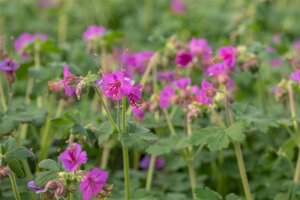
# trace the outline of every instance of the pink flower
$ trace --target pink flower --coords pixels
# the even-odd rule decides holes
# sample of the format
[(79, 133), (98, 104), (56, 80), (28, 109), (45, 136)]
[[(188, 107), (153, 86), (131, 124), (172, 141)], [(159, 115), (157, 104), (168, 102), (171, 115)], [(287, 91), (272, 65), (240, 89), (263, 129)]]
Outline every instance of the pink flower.
[(89, 200), (93, 197), (97, 196), (99, 194), (106, 182), (108, 177), (108, 173), (104, 171), (102, 171), (98, 168), (94, 168), (94, 169), (90, 171), (80, 185), (80, 189), (82, 192), (82, 194), (83, 200)]
[(189, 47), (190, 51), (193, 55), (194, 56), (201, 57), (206, 60), (209, 60), (211, 57), (212, 52), (211, 48), (206, 40), (202, 38), (197, 39), (193, 38), (189, 43)]
[(227, 47), (223, 47), (218, 50), (217, 56), (218, 58), (224, 60), (222, 61), (228, 65), (228, 69), (231, 71), (233, 71), (235, 68), (236, 55), (236, 51), (234, 47), (230, 46), (225, 46)]
[(59, 157), (60, 161), (63, 165), (64, 169), (70, 172), (73, 172), (79, 169), (81, 165), (86, 163), (87, 161), (87, 156), (86, 152), (81, 150), (81, 146), (79, 144), (75, 143), (70, 143), (67, 148), (63, 153), (61, 153)]
[(157, 77), (161, 80), (162, 80), (168, 83), (169, 82), (171, 82), (175, 80), (175, 73), (172, 71), (169, 71), (165, 72), (159, 72), (157, 73)]
[(16, 50), (22, 57), (23, 61), (27, 61), (29, 58), (29, 57), (28, 53), (24, 52), (26, 47), (32, 44), (37, 41), (45, 42), (47, 40), (47, 36), (45, 34), (37, 33), (32, 35), (28, 33), (22, 33), (19, 38), (15, 40), (14, 46)]
[(99, 39), (101, 37), (106, 34), (107, 31), (106, 28), (99, 26), (91, 25), (93, 26), (89, 26), (85, 32), (84, 32), (82, 36), (83, 40), (88, 41)]
[(159, 105), (161, 109), (165, 109), (168, 108), (169, 105), (171, 101), (175, 95), (175, 90), (171, 87), (170, 86), (166, 86), (162, 91), (160, 94), (159, 101)]
[(133, 114), (138, 120), (143, 121), (145, 116), (144, 112), (141, 108), (133, 106), (131, 106), (133, 113)]
[(197, 95), (196, 93), (196, 101), (200, 103), (200, 104), (207, 105), (211, 105), (213, 101), (213, 97), (214, 97), (217, 91), (213, 86), (213, 85), (205, 80), (203, 80), (201, 84), (201, 87), (198, 93)]
[(299, 85), (300, 83), (300, 70), (299, 70), (291, 74), (290, 75), (290, 79), (298, 83)]
[(124, 73), (120, 70), (118, 70), (118, 71), (104, 75), (105, 76), (101, 79), (100, 84), (102, 91), (103, 94), (107, 97), (115, 101), (117, 101), (121, 100), (123, 96), (128, 94), (132, 89), (132, 85), (128, 79), (126, 77), (125, 79)]
[(275, 59), (270, 61), (270, 65), (275, 68), (276, 68), (280, 67), (282, 63), (280, 59)]
[(293, 47), (296, 52), (300, 55), (300, 40), (296, 40), (293, 44)]
[(178, 52), (176, 56), (175, 61), (176, 65), (182, 68), (186, 68), (188, 64), (192, 61), (193, 58), (191, 53), (190, 53), (186, 51), (182, 50)]
[(281, 41), (281, 35), (279, 34), (275, 34), (275, 36), (274, 34), (272, 38), (275, 43), (280, 43)]
[(215, 77), (217, 77), (221, 75), (225, 75), (228, 76), (229, 72), (229, 71), (226, 64), (224, 63), (218, 63), (216, 64), (215, 64), (211, 66), (207, 69), (207, 72), (208, 76)]
[(63, 71), (64, 79), (62, 80), (53, 80), (48, 82), (48, 86), (50, 90), (54, 92), (59, 90), (62, 88), (66, 89), (65, 90), (65, 94), (68, 96), (74, 96), (75, 94), (75, 88), (71, 86), (76, 82), (76, 76), (69, 71), (68, 66), (65, 66)]
[(275, 48), (271, 47), (273, 46), (268, 46), (266, 49), (267, 52), (270, 53), (275, 53), (276, 52)]
[(171, 9), (174, 14), (184, 14), (186, 11), (186, 7), (184, 3), (183, 4), (182, 0), (171, 0)]
[(133, 87), (132, 87), (126, 96), (127, 96), (129, 102), (131, 106), (135, 107), (139, 107), (140, 106), (142, 102), (141, 101), (142, 95), (141, 88), (142, 90), (142, 85), (138, 85)]
[(145, 52), (139, 52), (129, 55), (124, 56), (123, 59), (124, 66), (126, 67), (126, 71), (129, 68), (133, 68), (138, 69), (140, 73), (143, 73), (153, 55), (153, 52), (143, 51)]
[[(148, 170), (149, 169), (150, 161), (150, 156), (144, 156), (140, 162), (139, 165), (140, 168), (144, 170)], [(158, 170), (163, 168), (164, 167), (165, 161), (163, 160), (164, 159), (156, 158), (155, 164), (155, 168)]]
[(19, 65), (15, 60), (11, 59), (4, 59), (0, 64), (0, 72), (4, 72), (10, 75), (12, 75), (19, 67)]
[(189, 78), (184, 78), (177, 80), (173, 81), (174, 86), (181, 90), (186, 90), (186, 89), (191, 83), (191, 79)]

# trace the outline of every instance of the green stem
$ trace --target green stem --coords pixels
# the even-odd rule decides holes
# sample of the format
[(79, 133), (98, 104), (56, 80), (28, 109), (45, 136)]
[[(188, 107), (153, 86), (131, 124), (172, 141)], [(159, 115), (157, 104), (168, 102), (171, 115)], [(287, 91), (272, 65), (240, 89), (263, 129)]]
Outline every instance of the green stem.
[[(242, 183), (245, 194), (247, 200), (252, 200), (252, 196), (249, 184), (244, 163), (242, 152), (240, 145), (238, 142), (233, 142), (234, 147), (237, 160), (240, 174), (242, 181)], [(227, 117), (227, 119), (229, 124), (233, 124), (234, 123), (234, 119), (232, 115), (229, 102), (227, 90), (226, 93), (225, 102), (225, 106)]]
[(97, 87), (95, 87), (97, 86), (93, 84), (94, 89), (98, 97), (100, 102), (106, 113), (106, 116), (109, 121), (116, 131), (117, 129), (118, 131), (118, 128), (111, 115), (110, 112), (107, 107), (106, 104), (105, 104), (101, 94), (100, 93)]
[(7, 110), (7, 106), (4, 93), (2, 86), (2, 83), (0, 83), (0, 95), (2, 108), (5, 113)]
[(187, 164), (189, 175), (190, 182), (192, 191), (193, 198), (196, 199), (195, 195), (196, 181), (196, 174), (194, 169), (193, 162), (192, 160), (188, 160), (187, 163)]
[(177, 139), (177, 135), (174, 127), (169, 116), (168, 112), (164, 109), (163, 108), (163, 112), (166, 119), (167, 123), (168, 126), (170, 131), (173, 138)]
[(149, 169), (148, 170), (146, 184), (146, 190), (149, 191), (151, 190), (152, 183), (154, 171), (155, 168), (156, 156), (152, 155), (150, 159)]
[(54, 101), (54, 97), (52, 96), (50, 96), (50, 99), (48, 105), (48, 115), (46, 121), (46, 123), (44, 129), (42, 133), (41, 146), (41, 151), (39, 161), (40, 161), (46, 158), (48, 154), (49, 146), (51, 143), (50, 134), (51, 122), (53, 111)]
[[(294, 131), (295, 134), (298, 134), (298, 126), (295, 106), (294, 98), (294, 94), (292, 86), (289, 83), (288, 88), (289, 102), (290, 106), (290, 110), (293, 123)], [(300, 171), (300, 147), (298, 143), (298, 153), (296, 165), (294, 175), (293, 180), (295, 183), (299, 181)]]
[(15, 199), (16, 200), (21, 200), (18, 189), (14, 173), (12, 171), (9, 176), (10, 177), (10, 181), (12, 186)]
[[(122, 143), (123, 156), (124, 178), (125, 190), (125, 194), (126, 200), (130, 200), (130, 182), (129, 167), (129, 163), (128, 148), (123, 144)], [(121, 125), (118, 126), (122, 129), (120, 129), (119, 134), (125, 134), (126, 132), (126, 97), (123, 97), (122, 102), (122, 114)], [(120, 105), (118, 108), (118, 109), (120, 113)], [(122, 124), (122, 128), (121, 126)]]
[[(36, 41), (34, 45), (34, 59), (35, 67), (37, 70), (40, 69), (41, 64), (40, 57), (40, 41)], [(37, 107), (40, 108), (42, 107), (42, 96), (37, 96)], [(35, 81), (38, 83), (39, 81), (40, 80)]]

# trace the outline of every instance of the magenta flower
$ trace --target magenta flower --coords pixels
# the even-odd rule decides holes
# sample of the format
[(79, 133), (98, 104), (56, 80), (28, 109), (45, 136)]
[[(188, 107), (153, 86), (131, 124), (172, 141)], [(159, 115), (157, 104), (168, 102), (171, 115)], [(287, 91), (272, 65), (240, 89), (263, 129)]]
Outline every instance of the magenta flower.
[(193, 38), (189, 43), (189, 47), (190, 51), (193, 55), (194, 56), (200, 57), (206, 59), (204, 60), (209, 60), (211, 57), (212, 52), (211, 48), (206, 40), (202, 38), (197, 39)]
[(84, 180), (82, 181), (80, 185), (80, 189), (82, 192), (82, 194), (83, 200), (89, 200), (93, 197), (97, 196), (101, 191), (106, 182), (106, 181), (108, 177), (108, 173), (100, 170), (101, 169), (95, 168), (89, 172), (88, 173)]
[(132, 89), (132, 85), (128, 79), (126, 78), (125, 77), (123, 72), (119, 70), (118, 71), (111, 73), (106, 74), (101, 80), (100, 87), (101, 85), (102, 92), (105, 96), (115, 101), (117, 101), (121, 100), (123, 96), (128, 94)]
[(218, 50), (217, 56), (218, 58), (224, 60), (222, 61), (228, 65), (228, 69), (231, 71), (233, 71), (235, 68), (236, 55), (236, 51), (234, 47), (230, 46), (225, 46), (227, 47), (223, 47)]
[(196, 101), (201, 104), (206, 105), (211, 105), (213, 101), (213, 97), (214, 97), (217, 91), (213, 86), (213, 85), (205, 80), (203, 80), (201, 84), (201, 87), (198, 93), (197, 95), (196, 93)]
[(15, 40), (14, 46), (16, 50), (19, 54), (22, 57), (23, 61), (27, 61), (29, 58), (29, 54), (25, 52), (26, 47), (27, 47), (37, 41), (45, 42), (47, 40), (47, 36), (45, 34), (37, 33), (32, 35), (28, 33), (22, 33), (19, 38)]
[(159, 105), (161, 109), (165, 109), (168, 108), (169, 105), (175, 95), (175, 91), (172, 87), (168, 86), (166, 86), (162, 91), (160, 94), (159, 101)]
[[(150, 156), (144, 156), (140, 162), (139, 165), (140, 168), (144, 170), (148, 170), (149, 169), (150, 161)], [(155, 164), (155, 168), (158, 170), (162, 169), (164, 167), (165, 161), (163, 159), (157, 158), (156, 159)]]
[(186, 51), (182, 50), (178, 52), (176, 56), (175, 61), (176, 65), (182, 68), (186, 68), (188, 64), (192, 61), (193, 58), (191, 53), (190, 53)]
[(107, 33), (107, 32), (106, 28), (99, 26), (91, 25), (93, 26), (89, 26), (85, 32), (84, 32), (82, 36), (83, 40), (88, 41), (94, 40), (98, 39)]
[(143, 51), (145, 52), (138, 52), (130, 55), (126, 55), (123, 57), (123, 61), (124, 65), (126, 67), (126, 71), (129, 67), (130, 68), (138, 69), (140, 73), (143, 73), (148, 64), (150, 60), (154, 54), (153, 52)]
[(300, 70), (299, 70), (291, 74), (290, 75), (290, 79), (298, 83), (299, 85), (300, 83)]
[(19, 67), (19, 65), (15, 60), (11, 59), (4, 59), (0, 64), (0, 72), (4, 72), (8, 74), (8, 75), (12, 75)]
[(224, 63), (218, 63), (216, 64), (215, 64), (211, 66), (207, 69), (207, 72), (208, 76), (215, 77), (217, 77), (221, 75), (225, 75), (228, 76), (229, 72), (229, 71), (226, 64)]
[(183, 4), (182, 0), (171, 0), (171, 6), (170, 4), (171, 9), (174, 14), (178, 14), (180, 15), (185, 13), (186, 11), (186, 7), (184, 3)]
[(133, 114), (139, 121), (143, 121), (145, 116), (144, 111), (140, 108), (139, 107), (131, 106), (133, 113)]
[(175, 79), (175, 73), (172, 71), (168, 71), (166, 72), (159, 72), (157, 73), (157, 77), (161, 80), (162, 80), (168, 83), (174, 81)]
[(181, 90), (186, 90), (186, 89), (191, 83), (191, 79), (189, 78), (184, 78), (177, 80), (173, 81), (174, 86)]
[(60, 154), (59, 159), (63, 166), (65, 170), (70, 171), (68, 172), (73, 172), (79, 169), (81, 165), (86, 163), (87, 161), (87, 156), (86, 152), (81, 150), (81, 146), (79, 144), (75, 143), (70, 143), (67, 148), (64, 152)]
[(76, 76), (69, 71), (68, 66), (65, 66), (63, 71), (64, 79), (62, 80), (53, 80), (48, 82), (48, 86), (50, 90), (54, 92), (59, 90), (62, 88), (66, 89), (65, 90), (65, 94), (68, 96), (74, 96), (75, 94), (75, 88), (71, 86), (74, 85), (76, 81)]
[(30, 190), (32, 190), (36, 192), (37, 193), (43, 193), (47, 191), (47, 188), (42, 188), (35, 186), (35, 185), (34, 181), (30, 181), (29, 183), (28, 181), (27, 188)]
[(142, 101), (141, 102), (142, 95), (141, 88), (142, 90), (142, 85), (138, 85), (133, 87), (132, 87), (126, 96), (127, 96), (129, 102), (131, 106), (135, 107), (139, 107), (141, 105)]
[(280, 59), (276, 59), (272, 60), (269, 62), (272, 67), (277, 68), (281, 66), (282, 62)]

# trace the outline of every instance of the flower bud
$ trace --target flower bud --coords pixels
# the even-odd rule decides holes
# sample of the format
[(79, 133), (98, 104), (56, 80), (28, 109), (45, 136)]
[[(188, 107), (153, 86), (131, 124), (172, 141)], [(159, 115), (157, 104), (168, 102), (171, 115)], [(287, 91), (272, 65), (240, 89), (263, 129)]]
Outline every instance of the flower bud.
[(46, 188), (49, 190), (55, 190), (56, 189), (58, 185), (56, 181), (50, 181), (45, 185), (45, 189)]
[(58, 186), (55, 191), (54, 194), (56, 198), (62, 197), (66, 195), (66, 191), (63, 185), (58, 185)]
[(218, 78), (218, 83), (222, 85), (223, 85), (227, 84), (228, 80), (228, 76), (226, 75), (219, 75)]
[(11, 171), (9, 167), (5, 166), (4, 167), (0, 167), (0, 181), (10, 174)]

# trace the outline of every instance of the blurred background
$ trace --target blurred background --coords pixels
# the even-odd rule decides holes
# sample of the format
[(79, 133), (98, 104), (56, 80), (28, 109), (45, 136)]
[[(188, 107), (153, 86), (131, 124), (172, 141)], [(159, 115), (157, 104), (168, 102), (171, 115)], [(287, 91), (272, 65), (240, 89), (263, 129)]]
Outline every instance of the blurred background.
[(291, 40), (299, 37), (300, 26), (296, 26), (300, 17), (300, 1), (294, 0), (233, 0), (229, 1), (223, 0), (183, 0), (185, 10), (181, 12), (173, 8), (170, 0), (62, 0), (0, 0), (0, 34), (6, 38), (10, 38), (6, 45), (9, 47), (11, 41), (22, 33), (27, 32), (31, 33), (36, 32), (45, 33), (59, 42), (66, 41), (70, 42), (77, 41), (88, 26), (93, 24), (104, 26), (111, 30), (120, 32), (125, 35), (127, 45), (136, 50), (150, 49), (154, 49), (163, 44), (166, 39), (175, 33), (180, 39), (187, 40), (192, 37), (204, 37), (214, 46), (231, 42), (247, 44), (253, 41), (263, 41), (268, 40), (271, 34), (281, 33), (284, 38)]

